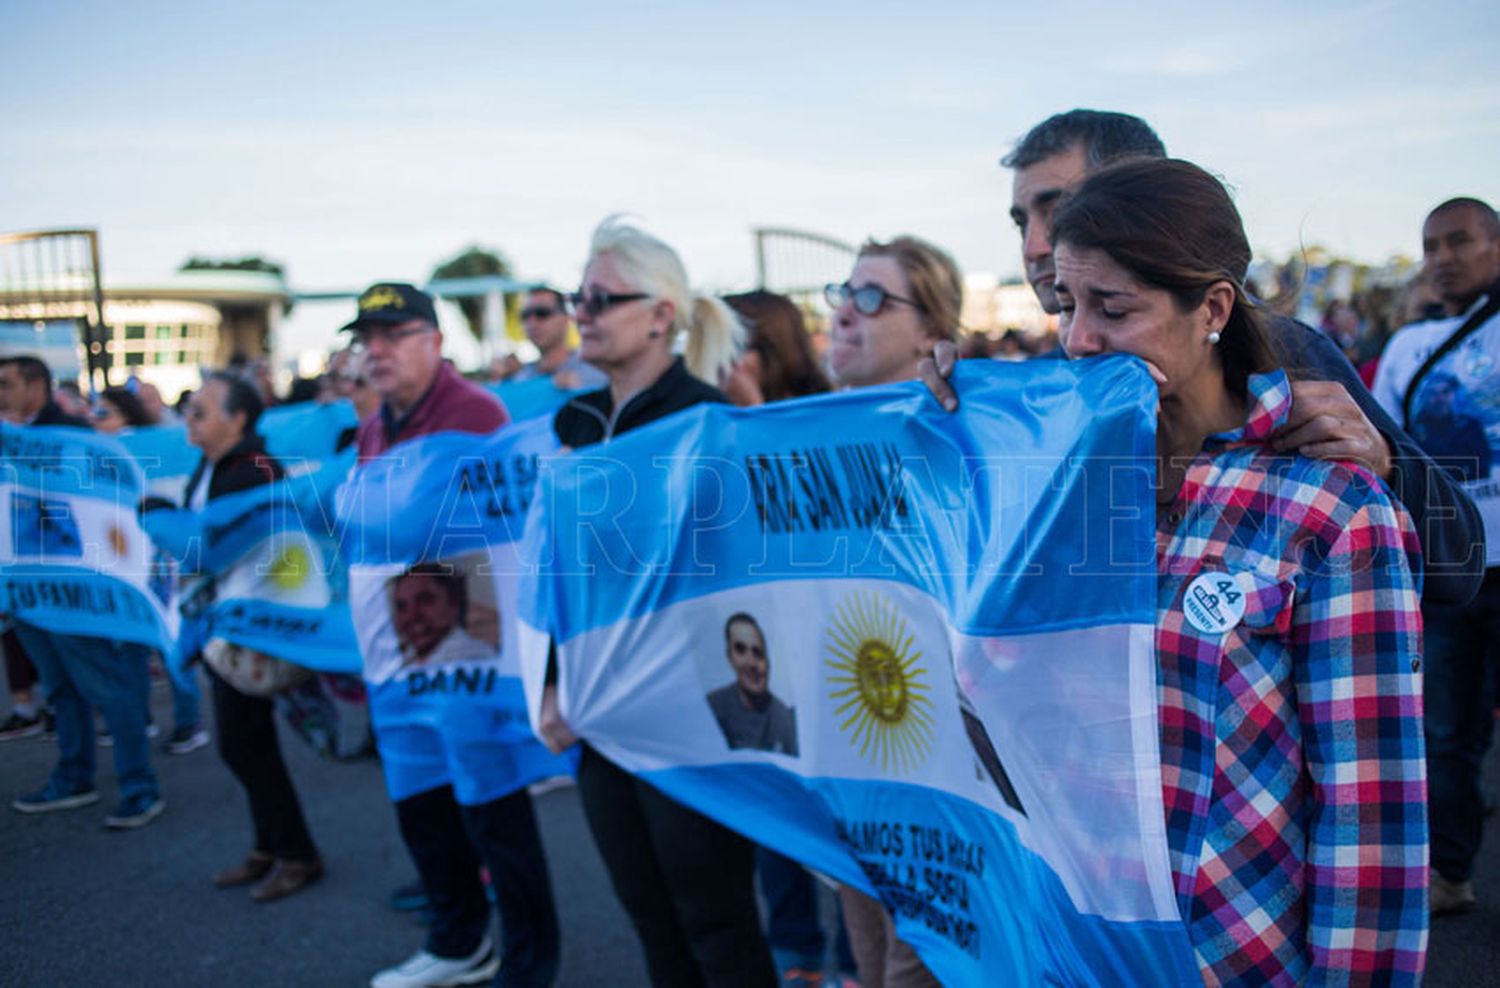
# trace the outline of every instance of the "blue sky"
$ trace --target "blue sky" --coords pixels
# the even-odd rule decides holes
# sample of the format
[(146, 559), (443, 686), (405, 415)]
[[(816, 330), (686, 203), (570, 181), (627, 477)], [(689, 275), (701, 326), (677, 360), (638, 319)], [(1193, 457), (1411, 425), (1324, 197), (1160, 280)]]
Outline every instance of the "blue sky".
[(693, 278), (709, 289), (745, 288), (753, 278), (752, 225), (798, 225), (849, 240), (913, 231), (949, 248), (966, 270), (1019, 274), (1018, 247), (1006, 216), (1010, 176), (995, 161), (1027, 127), (1055, 111), (1081, 105), (1137, 112), (1155, 125), (1172, 151), (1221, 173), (1234, 189), (1254, 245), (1277, 254), (1313, 242), (1369, 260), (1418, 251), (1420, 222), (1429, 206), (1455, 193), (1500, 200), (1500, 16), (1494, 3), (1350, 3), (1172, 4), (850, 3), (662, 4), (572, 3), (284, 4), (48, 3), (10, 0), (0, 50), (11, 96), (0, 110), (0, 229), (84, 224), (101, 228), (107, 272), (150, 277), (191, 255), (263, 253), (284, 262), (296, 288), (346, 288), (381, 278), (423, 279), (435, 263), (473, 241), (502, 248), (525, 276), (574, 281), (592, 226), (609, 212), (630, 212), (679, 247)]

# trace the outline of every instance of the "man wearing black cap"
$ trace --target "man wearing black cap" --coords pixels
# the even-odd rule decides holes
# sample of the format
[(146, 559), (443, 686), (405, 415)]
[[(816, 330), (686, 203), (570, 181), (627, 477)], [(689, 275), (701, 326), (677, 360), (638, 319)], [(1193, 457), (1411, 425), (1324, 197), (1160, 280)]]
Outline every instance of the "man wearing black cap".
[[(499, 974), (495, 984), (507, 986), (548, 985), (556, 975), (559, 955), (558, 925), (545, 857), (530, 798), (525, 788), (480, 805), (461, 805), (447, 780), (435, 779), (433, 788), (395, 802), (400, 831), (420, 875), (433, 919), (424, 947), (403, 963), (375, 974), (372, 988), (406, 988), (479, 983)], [(343, 328), (354, 335), (353, 348), (363, 357), (363, 376), (382, 400), (379, 409), (361, 422), (355, 439), (361, 463), (378, 456), (399, 443), (444, 430), (488, 434), (510, 421), (505, 408), (493, 395), (462, 377), (441, 355), (442, 338), (432, 298), (407, 283), (378, 283), (359, 296), (357, 317)], [(479, 875), (481, 864), (488, 869), (503, 921), (503, 943), (498, 955), (486, 931), (491, 913)]]
[(361, 461), (378, 455), (398, 442), (440, 431), (491, 432), (510, 421), (505, 408), (492, 394), (466, 380), (441, 356), (442, 338), (432, 297), (406, 283), (381, 283), (371, 286), (358, 298), (358, 316), (343, 328), (354, 335), (353, 349), (362, 356), (364, 377), (381, 399), (380, 410), (360, 424), (356, 441)]

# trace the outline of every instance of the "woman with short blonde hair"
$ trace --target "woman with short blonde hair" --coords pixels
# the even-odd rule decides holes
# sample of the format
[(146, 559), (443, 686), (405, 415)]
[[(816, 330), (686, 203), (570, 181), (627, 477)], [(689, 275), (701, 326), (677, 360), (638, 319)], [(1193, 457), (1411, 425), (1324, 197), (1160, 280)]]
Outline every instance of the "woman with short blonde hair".
[[(674, 802), (582, 741), (578, 783), (585, 815), (617, 896), (636, 929), (653, 985), (774, 986), (778, 978), (761, 927), (752, 884), (753, 844), (705, 815)], [(580, 290), (570, 298), (581, 337), (580, 356), (607, 374), (609, 386), (574, 398), (557, 413), (553, 427), (561, 444), (571, 450), (609, 443), (614, 437), (700, 403), (728, 401), (711, 383), (732, 366), (742, 329), (725, 303), (692, 293), (677, 252), (646, 232), (610, 217), (595, 231)], [(557, 708), (555, 664), (549, 663), (539, 722), (540, 736), (555, 752), (579, 742)], [(684, 358), (672, 352), (677, 334), (685, 334)]]

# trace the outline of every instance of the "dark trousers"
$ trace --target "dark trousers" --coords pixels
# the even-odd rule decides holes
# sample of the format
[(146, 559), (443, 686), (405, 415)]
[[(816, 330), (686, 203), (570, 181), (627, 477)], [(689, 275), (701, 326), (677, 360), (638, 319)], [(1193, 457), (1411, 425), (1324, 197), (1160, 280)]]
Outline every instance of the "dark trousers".
[(39, 678), (35, 668), (21, 644), (19, 637), (13, 628), (3, 632), (3, 650), (7, 680), (12, 693), (29, 690), (37, 683)]
[(1443, 877), (1454, 882), (1470, 880), (1483, 832), (1482, 764), (1493, 740), (1497, 669), (1500, 665), (1500, 569), (1489, 570), (1475, 599), (1463, 607), (1423, 606), (1425, 647), (1424, 718), (1427, 753), (1432, 864)]
[(433, 916), (425, 949), (438, 957), (455, 958), (471, 955), (482, 941), (491, 912), (479, 874), (481, 865), (488, 869), (499, 910), (501, 925), (501, 968), (494, 984), (510, 988), (541, 988), (553, 982), (559, 966), (560, 938), (550, 876), (531, 800), (525, 788), (477, 806), (461, 806), (448, 785), (396, 802), (400, 831), (420, 875)]
[(615, 893), (632, 920), (643, 947), (652, 983), (660, 988), (684, 988), (776, 985), (777, 977), (761, 927), (753, 888), (754, 844), (695, 811), (678, 804), (584, 745), (578, 776), (581, 797), (590, 829), (608, 870)]
[(249, 801), (254, 832), (254, 848), (277, 858), (304, 861), (317, 857), (317, 851), (305, 821), (299, 800), (282, 757), (274, 719), (274, 706), (271, 700), (245, 695), (210, 672), (218, 747), (222, 759), (244, 788)]

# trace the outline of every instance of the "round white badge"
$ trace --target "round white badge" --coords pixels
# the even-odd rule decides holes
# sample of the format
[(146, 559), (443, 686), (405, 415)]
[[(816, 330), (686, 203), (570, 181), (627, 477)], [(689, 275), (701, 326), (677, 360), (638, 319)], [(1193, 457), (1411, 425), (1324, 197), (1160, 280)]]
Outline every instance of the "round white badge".
[(1208, 634), (1222, 634), (1239, 623), (1245, 612), (1245, 597), (1243, 589), (1233, 576), (1222, 572), (1205, 572), (1196, 577), (1189, 585), (1183, 599), (1184, 615), (1189, 624), (1199, 631)]

